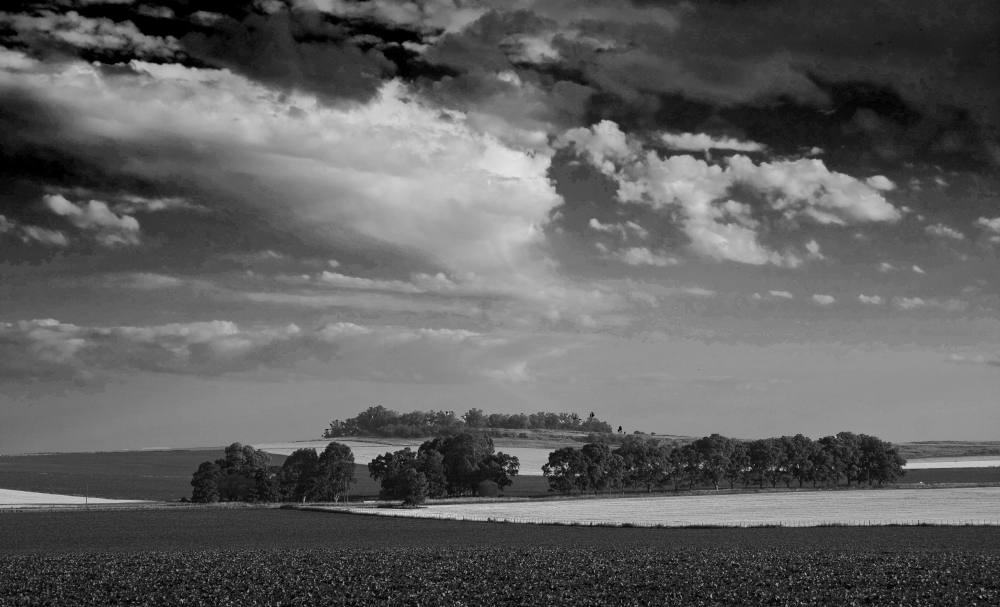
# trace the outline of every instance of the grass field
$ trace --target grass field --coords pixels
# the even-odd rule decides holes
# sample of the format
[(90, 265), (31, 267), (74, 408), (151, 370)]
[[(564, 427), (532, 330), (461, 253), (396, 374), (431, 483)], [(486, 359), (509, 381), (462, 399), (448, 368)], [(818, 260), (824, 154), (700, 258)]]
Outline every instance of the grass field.
[(4, 508), (8, 504), (28, 505), (51, 504), (74, 504), (79, 505), (88, 504), (133, 503), (133, 500), (113, 500), (84, 496), (84, 497), (20, 491), (7, 489), (0, 489), (0, 508)]
[(475, 520), (495, 519), (516, 522), (538, 521), (585, 524), (623, 524), (677, 526), (708, 525), (762, 525), (775, 524), (808, 526), (834, 523), (857, 524), (915, 524), (921, 521), (946, 521), (950, 523), (981, 520), (1000, 525), (1000, 488), (946, 488), (931, 490), (872, 490), (807, 492), (719, 494), (705, 493), (690, 495), (523, 502), (500, 502), (432, 505), (423, 508), (406, 510), (359, 508), (353, 511), (380, 515)]

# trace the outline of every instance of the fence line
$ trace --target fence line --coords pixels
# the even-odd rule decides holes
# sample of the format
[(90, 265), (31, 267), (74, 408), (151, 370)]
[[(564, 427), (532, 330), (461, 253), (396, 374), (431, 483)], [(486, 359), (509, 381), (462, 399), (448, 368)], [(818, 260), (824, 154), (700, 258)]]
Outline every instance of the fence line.
[(350, 508), (345, 511), (354, 514), (422, 519), (549, 525), (606, 527), (669, 528), (703, 527), (742, 528), (781, 527), (793, 528), (802, 527), (845, 526), (1000, 526), (1000, 519), (844, 519), (830, 520), (826, 519), (779, 521), (734, 521), (712, 522), (637, 522), (602, 520), (581, 521), (577, 520), (473, 515), (459, 514), (440, 514), (436, 513), (418, 514), (404, 511), (369, 508)]

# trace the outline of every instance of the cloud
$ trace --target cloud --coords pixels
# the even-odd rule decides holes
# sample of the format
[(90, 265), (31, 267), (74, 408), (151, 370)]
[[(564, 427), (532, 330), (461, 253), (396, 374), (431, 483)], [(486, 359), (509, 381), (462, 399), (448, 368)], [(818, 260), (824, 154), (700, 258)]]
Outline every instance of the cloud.
[(23, 225), (18, 222), (12, 220), (8, 220), (5, 216), (0, 215), (0, 236), (7, 234), (12, 234), (17, 236), (22, 242), (27, 243), (35, 242), (43, 245), (65, 247), (70, 244), (70, 240), (62, 231), (48, 229), (37, 226), (29, 225)]
[(187, 210), (206, 212), (210, 210), (206, 207), (191, 203), (188, 199), (180, 197), (170, 197), (148, 198), (132, 195), (122, 196), (122, 202), (116, 203), (112, 208), (115, 212), (128, 214), (139, 212), (150, 213), (164, 211)]
[(950, 238), (958, 240), (965, 240), (965, 235), (957, 230), (943, 224), (940, 223), (928, 226), (924, 229), (927, 233), (933, 236)]
[(794, 295), (789, 292), (785, 291), (769, 290), (769, 295), (776, 298), (785, 299), (793, 299)]
[(164, 37), (144, 35), (131, 21), (115, 22), (110, 19), (85, 17), (74, 11), (61, 14), (43, 10), (38, 12), (36, 16), (22, 14), (0, 13), (0, 24), (6, 24), (17, 33), (15, 39), (31, 46), (38, 45), (37, 39), (65, 44), (80, 49), (127, 53), (136, 57), (172, 58), (180, 49), (177, 39), (170, 36)]
[(681, 262), (676, 258), (659, 252), (655, 252), (645, 247), (632, 247), (617, 251), (612, 256), (629, 266), (638, 266), (647, 265), (661, 267), (677, 266)]
[(896, 184), (884, 176), (880, 175), (876, 175), (866, 179), (865, 183), (872, 188), (881, 191), (891, 191), (896, 189)]
[[(235, 206), (270, 223), (275, 229), (298, 234), (313, 245), (378, 247), (391, 251), (432, 275), (441, 272), (483, 292), (501, 292), (528, 302), (548, 316), (554, 308), (562, 319), (598, 311), (579, 307), (599, 300), (556, 274), (542, 247), (551, 211), (563, 202), (548, 177), (551, 153), (510, 146), (470, 125), (464, 113), (441, 108), (414, 94), (399, 81), (386, 82), (369, 102), (330, 106), (309, 93), (288, 94), (226, 71), (132, 62), (125, 68), (105, 72), (83, 62), (47, 67), (44, 72), (0, 71), (0, 87), (16, 87), (31, 95), (33, 102), (67, 117), (47, 146), (95, 161), (109, 176), (130, 181), (138, 179), (176, 189), (176, 175), (184, 175), (185, 187), (217, 202), (220, 212)], [(57, 205), (79, 223), (103, 210), (102, 206)], [(105, 146), (112, 145), (128, 162), (103, 162)], [(613, 298), (603, 297), (599, 305), (602, 310)], [(117, 230), (124, 237), (134, 232)]]
[(707, 151), (713, 149), (718, 149), (747, 152), (757, 152), (766, 150), (766, 146), (757, 142), (749, 141), (745, 142), (730, 138), (715, 138), (703, 133), (687, 133), (675, 134), (665, 133), (660, 135), (660, 139), (671, 149), (686, 151)]
[(173, 10), (168, 7), (163, 6), (141, 5), (137, 8), (137, 12), (141, 15), (148, 17), (162, 19), (173, 19), (175, 16)]
[(421, 293), (425, 291), (411, 283), (397, 280), (377, 280), (347, 276), (335, 272), (324, 271), (320, 276), (320, 280), (324, 283), (332, 286), (341, 288), (386, 291), (392, 291), (404, 293)]
[(137, 245), (141, 243), (139, 222), (129, 215), (117, 215), (111, 211), (106, 203), (96, 200), (92, 200), (82, 206), (74, 204), (61, 195), (55, 194), (43, 196), (43, 203), (49, 210), (57, 215), (67, 218), (77, 228), (94, 233), (94, 238), (104, 246), (112, 247), (118, 245)]
[(874, 189), (844, 174), (829, 171), (821, 161), (805, 159), (756, 164), (746, 156), (736, 155), (725, 160), (724, 164), (712, 164), (688, 155), (661, 157), (652, 150), (642, 154), (642, 146), (625, 135), (614, 122), (602, 121), (590, 129), (578, 128), (567, 131), (557, 145), (571, 145), (595, 166), (618, 183), (618, 199), (623, 202), (650, 204), (654, 209), (680, 207), (684, 214), (683, 225), (693, 250), (706, 257), (756, 265), (771, 264), (796, 268), (802, 262), (794, 254), (771, 251), (758, 242), (759, 223), (749, 205), (726, 199), (735, 185), (745, 185), (764, 195), (771, 209), (779, 211), (788, 219), (808, 218), (820, 224), (838, 224), (895, 221), (902, 215)]
[(588, 224), (591, 229), (602, 232), (619, 234), (623, 239), (628, 237), (630, 231), (634, 233), (639, 239), (645, 239), (649, 236), (649, 232), (637, 223), (631, 221), (627, 221), (623, 223), (604, 224), (595, 218), (591, 218)]
[(882, 297), (878, 296), (867, 296), (862, 294), (857, 299), (862, 303), (876, 305), (880, 305), (885, 302)]
[(912, 298), (902, 297), (893, 297), (892, 303), (897, 307), (904, 310), (909, 310), (919, 308), (927, 305), (924, 299), (917, 297)]
[(923, 269), (916, 265), (913, 265), (911, 269), (915, 273), (922, 274), (926, 274), (926, 273)]
[(985, 217), (981, 217), (974, 223), (988, 231), (1000, 234), (1000, 217), (989, 219)]
[(884, 273), (896, 270), (896, 268), (891, 264), (887, 262), (881, 262), (878, 267), (880, 272)]
[(814, 294), (811, 299), (816, 303), (822, 306), (826, 306), (835, 303), (836, 299), (832, 296), (823, 294)]
[(902, 310), (912, 310), (922, 308), (933, 308), (949, 312), (961, 312), (965, 311), (970, 307), (968, 302), (963, 300), (952, 298), (928, 298), (926, 299), (918, 297), (909, 298), (905, 297), (894, 297), (892, 300), (893, 305)]
[(993, 235), (989, 237), (990, 242), (1000, 243), (1000, 217), (989, 219), (985, 217), (980, 217), (974, 224), (981, 227), (986, 231), (993, 234)]
[(322, 377), (346, 377), (379, 381), (457, 381), (489, 374), (490, 369), (517, 367), (510, 357), (524, 351), (515, 347), (509, 356), (503, 352), (519, 342), (512, 337), (487, 336), (466, 330), (383, 326), (364, 326), (342, 322), (303, 328), (293, 324), (274, 326), (244, 327), (229, 321), (190, 322), (151, 326), (83, 326), (46, 319), (0, 324), (0, 381), (50, 377), (93, 377), (97, 374), (131, 373), (137, 371), (177, 374), (216, 375), (268, 369), (288, 371), (288, 380), (300, 375)]
[(813, 239), (806, 243), (806, 248), (811, 259), (815, 259), (822, 260), (826, 258), (820, 251), (820, 245)]

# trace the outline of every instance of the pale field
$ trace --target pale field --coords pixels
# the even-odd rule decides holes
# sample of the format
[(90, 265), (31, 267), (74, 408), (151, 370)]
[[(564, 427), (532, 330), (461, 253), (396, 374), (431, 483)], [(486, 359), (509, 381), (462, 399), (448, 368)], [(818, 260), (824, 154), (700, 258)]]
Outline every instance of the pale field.
[[(357, 464), (366, 464), (388, 451), (394, 451), (409, 447), (415, 451), (422, 444), (423, 440), (369, 438), (357, 439), (352, 438), (337, 441), (350, 447)], [(496, 439), (497, 450), (518, 457), (520, 464), (519, 475), (530, 476), (542, 476), (542, 466), (547, 463), (549, 454), (558, 447), (550, 448), (500, 446), (500, 442), (509, 443), (513, 441)], [(921, 469), (956, 468), (989, 467), (1000, 466), (1000, 459), (979, 457), (940, 457), (915, 459), (909, 460), (904, 469), (910, 470)], [(331, 441), (337, 439), (325, 440), (261, 444), (254, 447), (278, 455), (289, 455), (299, 448), (315, 448), (320, 453)]]
[(45, 505), (54, 504), (64, 505), (69, 504), (87, 504), (135, 503), (141, 500), (122, 500), (75, 496), (30, 492), (5, 489), (0, 489), (0, 508), (10, 508), (20, 506)]
[(352, 512), (384, 515), (467, 520), (504, 520), (512, 522), (542, 522), (619, 525), (625, 523), (648, 526), (737, 525), (783, 524), (789, 526), (810, 526), (833, 523), (848, 524), (877, 524), (932, 522), (958, 524), (968, 521), (1000, 524), (1000, 487), (943, 489), (897, 490), (813, 491), (800, 493), (726, 494), (663, 496), (636, 498), (572, 499), (547, 501), (497, 502), (437, 505), (405, 510), (354, 508)]

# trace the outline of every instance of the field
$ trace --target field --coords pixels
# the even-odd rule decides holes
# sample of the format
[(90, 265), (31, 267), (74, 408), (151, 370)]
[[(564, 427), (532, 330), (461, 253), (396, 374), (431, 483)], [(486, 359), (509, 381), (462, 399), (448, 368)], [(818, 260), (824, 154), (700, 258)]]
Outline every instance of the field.
[(4, 508), (6, 504), (31, 505), (48, 504), (75, 504), (80, 505), (89, 504), (132, 503), (132, 500), (112, 500), (99, 498), (59, 495), (44, 493), (27, 492), (7, 489), (0, 489), (0, 508)]
[[(0, 488), (25, 491), (76, 496), (87, 495), (115, 499), (177, 501), (182, 497), (191, 495), (190, 477), (201, 461), (213, 461), (223, 456), (222, 449), (179, 450), (49, 454), (13, 456), (0, 456)], [(900, 480), (900, 484), (979, 483), (1000, 483), (1000, 467), (984, 468), (925, 469), (911, 470)], [(519, 475), (503, 494), (512, 497), (530, 497), (550, 495), (546, 479), (540, 476)], [(351, 499), (370, 499), (378, 495), (379, 486), (368, 477), (367, 465), (358, 463), (355, 472), (356, 483), (351, 490)], [(280, 465), (286, 459), (280, 455), (272, 455), (272, 464)], [(386, 449), (399, 448), (395, 445), (381, 445)]]
[(365, 508), (355, 508), (354, 512), (384, 515), (473, 520), (538, 521), (581, 524), (632, 524), (644, 526), (735, 525), (759, 525), (776, 524), (806, 526), (833, 523), (860, 524), (912, 524), (929, 521), (946, 521), (950, 523), (985, 520), (1000, 526), (1000, 488), (948, 488), (942, 489), (823, 491), (772, 493), (712, 494), (522, 502), (500, 502), (432, 505), (424, 508), (404, 510)]
[(0, 605), (70, 604), (230, 605), (255, 604), (424, 605), (771, 605), (775, 604), (994, 605), (1000, 600), (1000, 584), (994, 574), (1000, 566), (1000, 528), (929, 527), (769, 529), (629, 529), (522, 525), (382, 518), (276, 509), (185, 509), (169, 511), (0, 514)]

